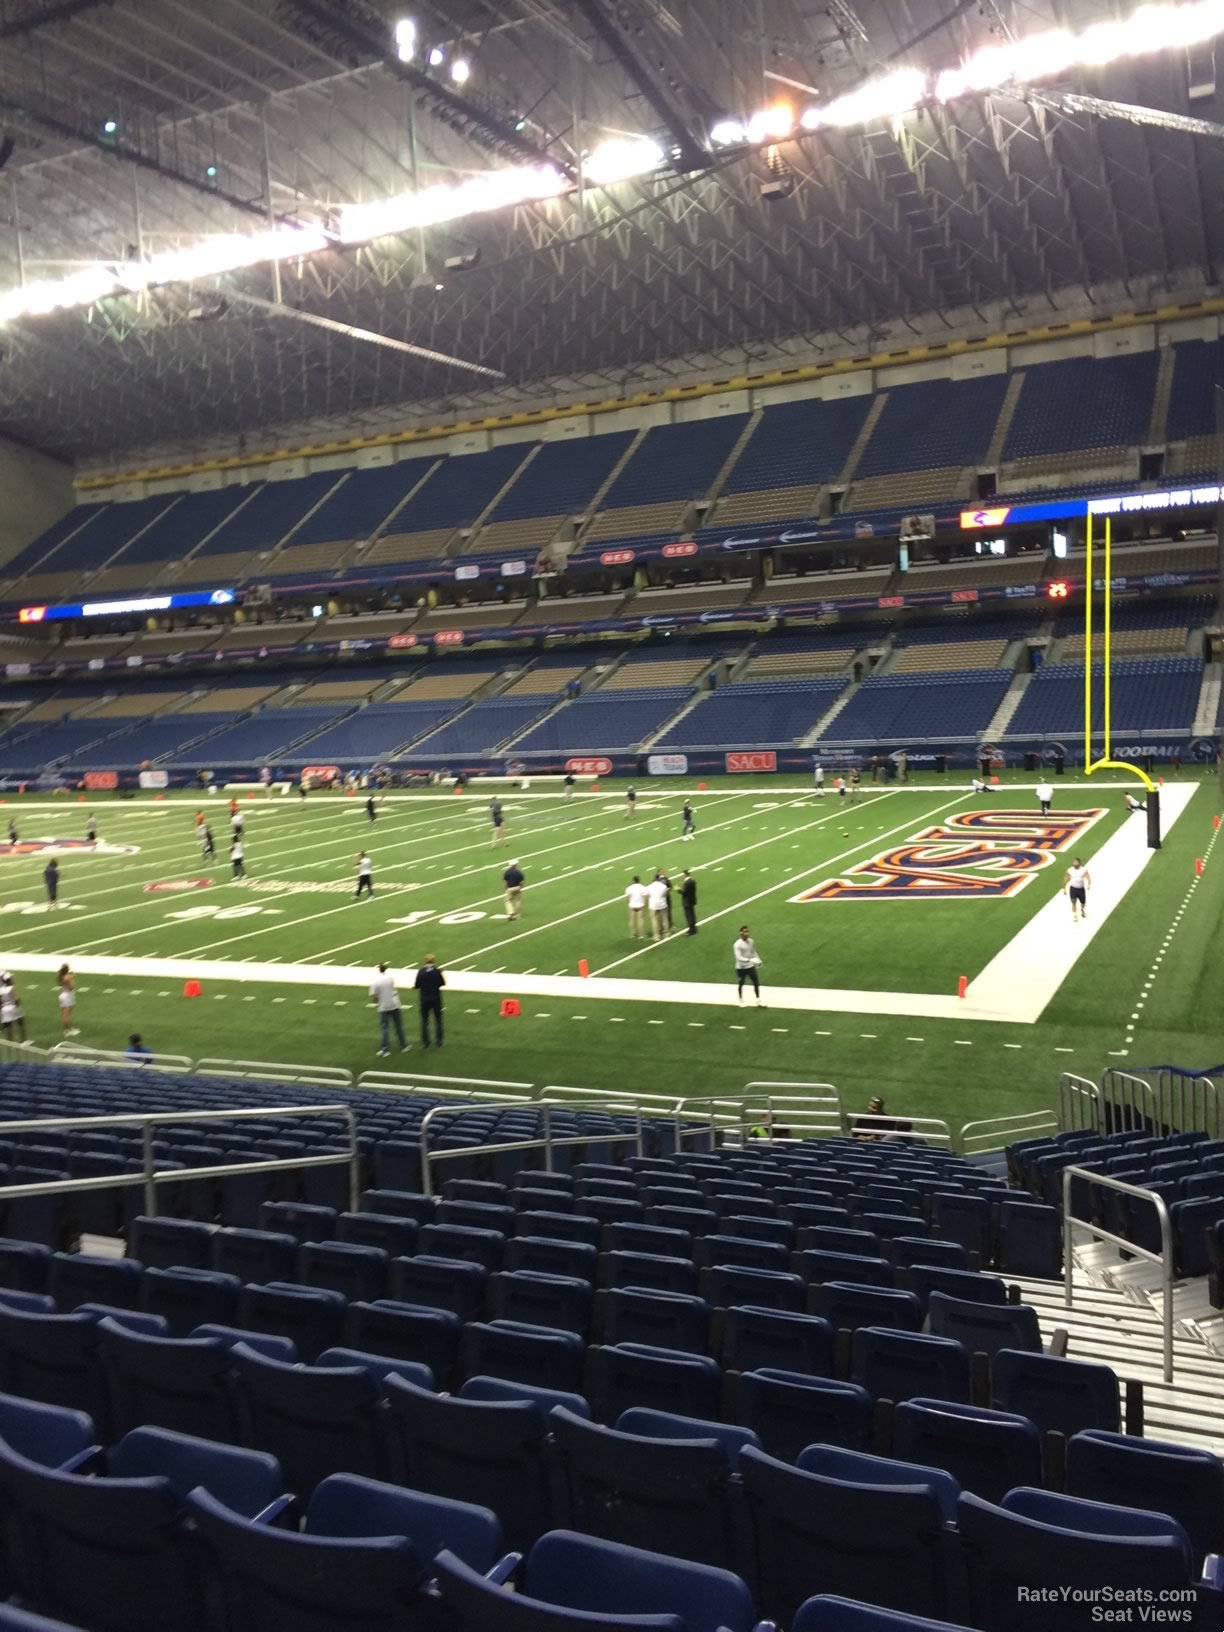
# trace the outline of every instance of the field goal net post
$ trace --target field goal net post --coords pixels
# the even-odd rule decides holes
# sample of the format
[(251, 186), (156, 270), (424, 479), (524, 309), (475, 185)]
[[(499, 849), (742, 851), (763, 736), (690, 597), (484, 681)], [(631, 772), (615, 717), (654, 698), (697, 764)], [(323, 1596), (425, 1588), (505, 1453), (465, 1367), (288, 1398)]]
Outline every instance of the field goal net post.
[(1085, 530), (1084, 715), (1084, 755), (1085, 775), (1090, 776), (1101, 770), (1118, 770), (1136, 778), (1145, 791), (1148, 848), (1161, 848), (1160, 794), (1151, 777), (1139, 765), (1112, 757), (1112, 527), (1110, 515), (1104, 516), (1103, 569), (1103, 611), (1101, 637), (1102, 663), (1102, 681), (1103, 753), (1094, 759), (1093, 724), (1094, 690), (1094, 561), (1093, 512), (1089, 505)]

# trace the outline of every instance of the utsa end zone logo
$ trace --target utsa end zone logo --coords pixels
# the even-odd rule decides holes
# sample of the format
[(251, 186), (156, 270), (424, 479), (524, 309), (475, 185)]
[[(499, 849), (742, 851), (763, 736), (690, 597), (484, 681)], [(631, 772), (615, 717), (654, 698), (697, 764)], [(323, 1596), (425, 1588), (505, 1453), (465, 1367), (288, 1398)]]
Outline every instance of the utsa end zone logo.
[(71, 854), (133, 855), (139, 853), (139, 846), (119, 845), (100, 840), (93, 842), (86, 839), (60, 838), (56, 839), (34, 839), (0, 843), (0, 858)]
[(925, 828), (911, 840), (852, 867), (844, 877), (826, 880), (790, 899), (792, 903), (835, 900), (954, 900), (1005, 899), (1016, 895), (1061, 852), (1071, 848), (1106, 812), (1093, 808), (1044, 816), (1028, 812), (1001, 810), (972, 810), (953, 815), (943, 824)]

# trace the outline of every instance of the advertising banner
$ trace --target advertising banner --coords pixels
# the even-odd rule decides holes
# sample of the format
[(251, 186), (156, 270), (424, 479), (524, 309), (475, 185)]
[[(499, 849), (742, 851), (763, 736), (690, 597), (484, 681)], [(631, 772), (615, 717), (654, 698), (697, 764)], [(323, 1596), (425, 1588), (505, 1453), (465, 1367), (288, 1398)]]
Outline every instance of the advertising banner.
[(728, 752), (725, 757), (725, 770), (729, 774), (773, 773), (777, 768), (777, 756), (774, 750), (755, 750), (754, 751)]
[[(140, 789), (149, 790), (166, 789), (169, 785), (169, 777), (167, 772), (163, 770), (143, 770), (139, 772)], [(115, 786), (118, 782), (112, 782), (111, 786)]]
[[(118, 777), (117, 772), (113, 771), (86, 771), (83, 780), (86, 789), (92, 791), (114, 791), (118, 786)], [(158, 785), (165, 786), (165, 781)]]
[(659, 753), (649, 755), (647, 762), (647, 771), (650, 776), (681, 776), (687, 774), (688, 766), (687, 755), (679, 753)]

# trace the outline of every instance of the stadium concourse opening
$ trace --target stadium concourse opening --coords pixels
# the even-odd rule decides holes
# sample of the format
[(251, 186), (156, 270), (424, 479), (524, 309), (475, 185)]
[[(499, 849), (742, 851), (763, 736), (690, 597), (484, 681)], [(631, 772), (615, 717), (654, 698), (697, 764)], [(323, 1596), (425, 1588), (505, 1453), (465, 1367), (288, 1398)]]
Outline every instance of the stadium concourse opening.
[(1224, 1628), (1224, 924), (1224, 306), (1218, 190), (1220, 0), (1060, 6), (1055, 25), (1017, 5), (759, 0), (606, 0), (448, 8), (262, 0), (198, 7), (26, 0), (0, 17), (0, 163), (8, 191), (0, 279), (0, 1632), (612, 1632), (1083, 1632), (1096, 1623)]

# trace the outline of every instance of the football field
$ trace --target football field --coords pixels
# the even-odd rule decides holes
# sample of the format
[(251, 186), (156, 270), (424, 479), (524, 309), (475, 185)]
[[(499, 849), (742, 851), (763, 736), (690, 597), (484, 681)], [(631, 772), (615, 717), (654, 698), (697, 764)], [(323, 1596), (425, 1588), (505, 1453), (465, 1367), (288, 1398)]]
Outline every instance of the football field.
[[(640, 783), (634, 819), (627, 819), (623, 782), (565, 799), (555, 783), (503, 790), (504, 840), (494, 843), (486, 789), (392, 792), (369, 821), (364, 799), (329, 793), (243, 797), (246, 879), (230, 877), (228, 799), (35, 796), (8, 800), (19, 843), (0, 847), (0, 947), (23, 995), (36, 1042), (49, 1043), (58, 1029), (49, 975), (63, 958), (79, 972), (82, 1041), (113, 1047), (137, 1029), (159, 1052), (375, 1066), (376, 1031), (364, 991), (374, 964), (386, 958), (406, 988), (426, 952), (447, 971), (447, 1045), (431, 1071), (614, 1088), (629, 1058), (637, 1087), (703, 1094), (773, 1077), (836, 1082), (852, 1101), (874, 1090), (955, 1122), (1052, 1103), (1059, 1069), (1095, 1076), (1108, 1063), (1213, 1064), (1224, 1057), (1212, 818), (1219, 806), (1215, 785), (1189, 774), (1165, 788), (1165, 849), (1146, 850), (1142, 816), (1127, 816), (1118, 782), (1061, 778), (1047, 819), (1023, 780), (975, 794), (959, 779), (864, 789), (856, 801), (791, 780)], [(660, 940), (632, 937), (624, 889), (662, 869), (673, 882), (673, 934)], [(760, 955), (764, 1008), (737, 999), (731, 945), (747, 923)], [(1073, 924), (1060, 888), (1073, 855), (1091, 871), (1088, 924)], [(513, 860), (526, 876), (520, 919), (505, 916), (502, 872)], [(685, 867), (697, 883), (698, 934), (685, 934), (679, 891)], [(48, 911), (42, 874), (52, 849), (60, 865), (60, 905)], [(354, 897), (360, 851), (373, 863), (373, 897)], [(193, 818), (204, 809), (217, 854), (203, 860)], [(695, 807), (696, 838), (682, 838), (681, 808), (687, 796)], [(501, 1019), (501, 999), (518, 998), (521, 1016)], [(201, 999), (182, 997), (184, 979), (201, 980)], [(98, 846), (86, 842), (90, 814), (98, 820)]]

